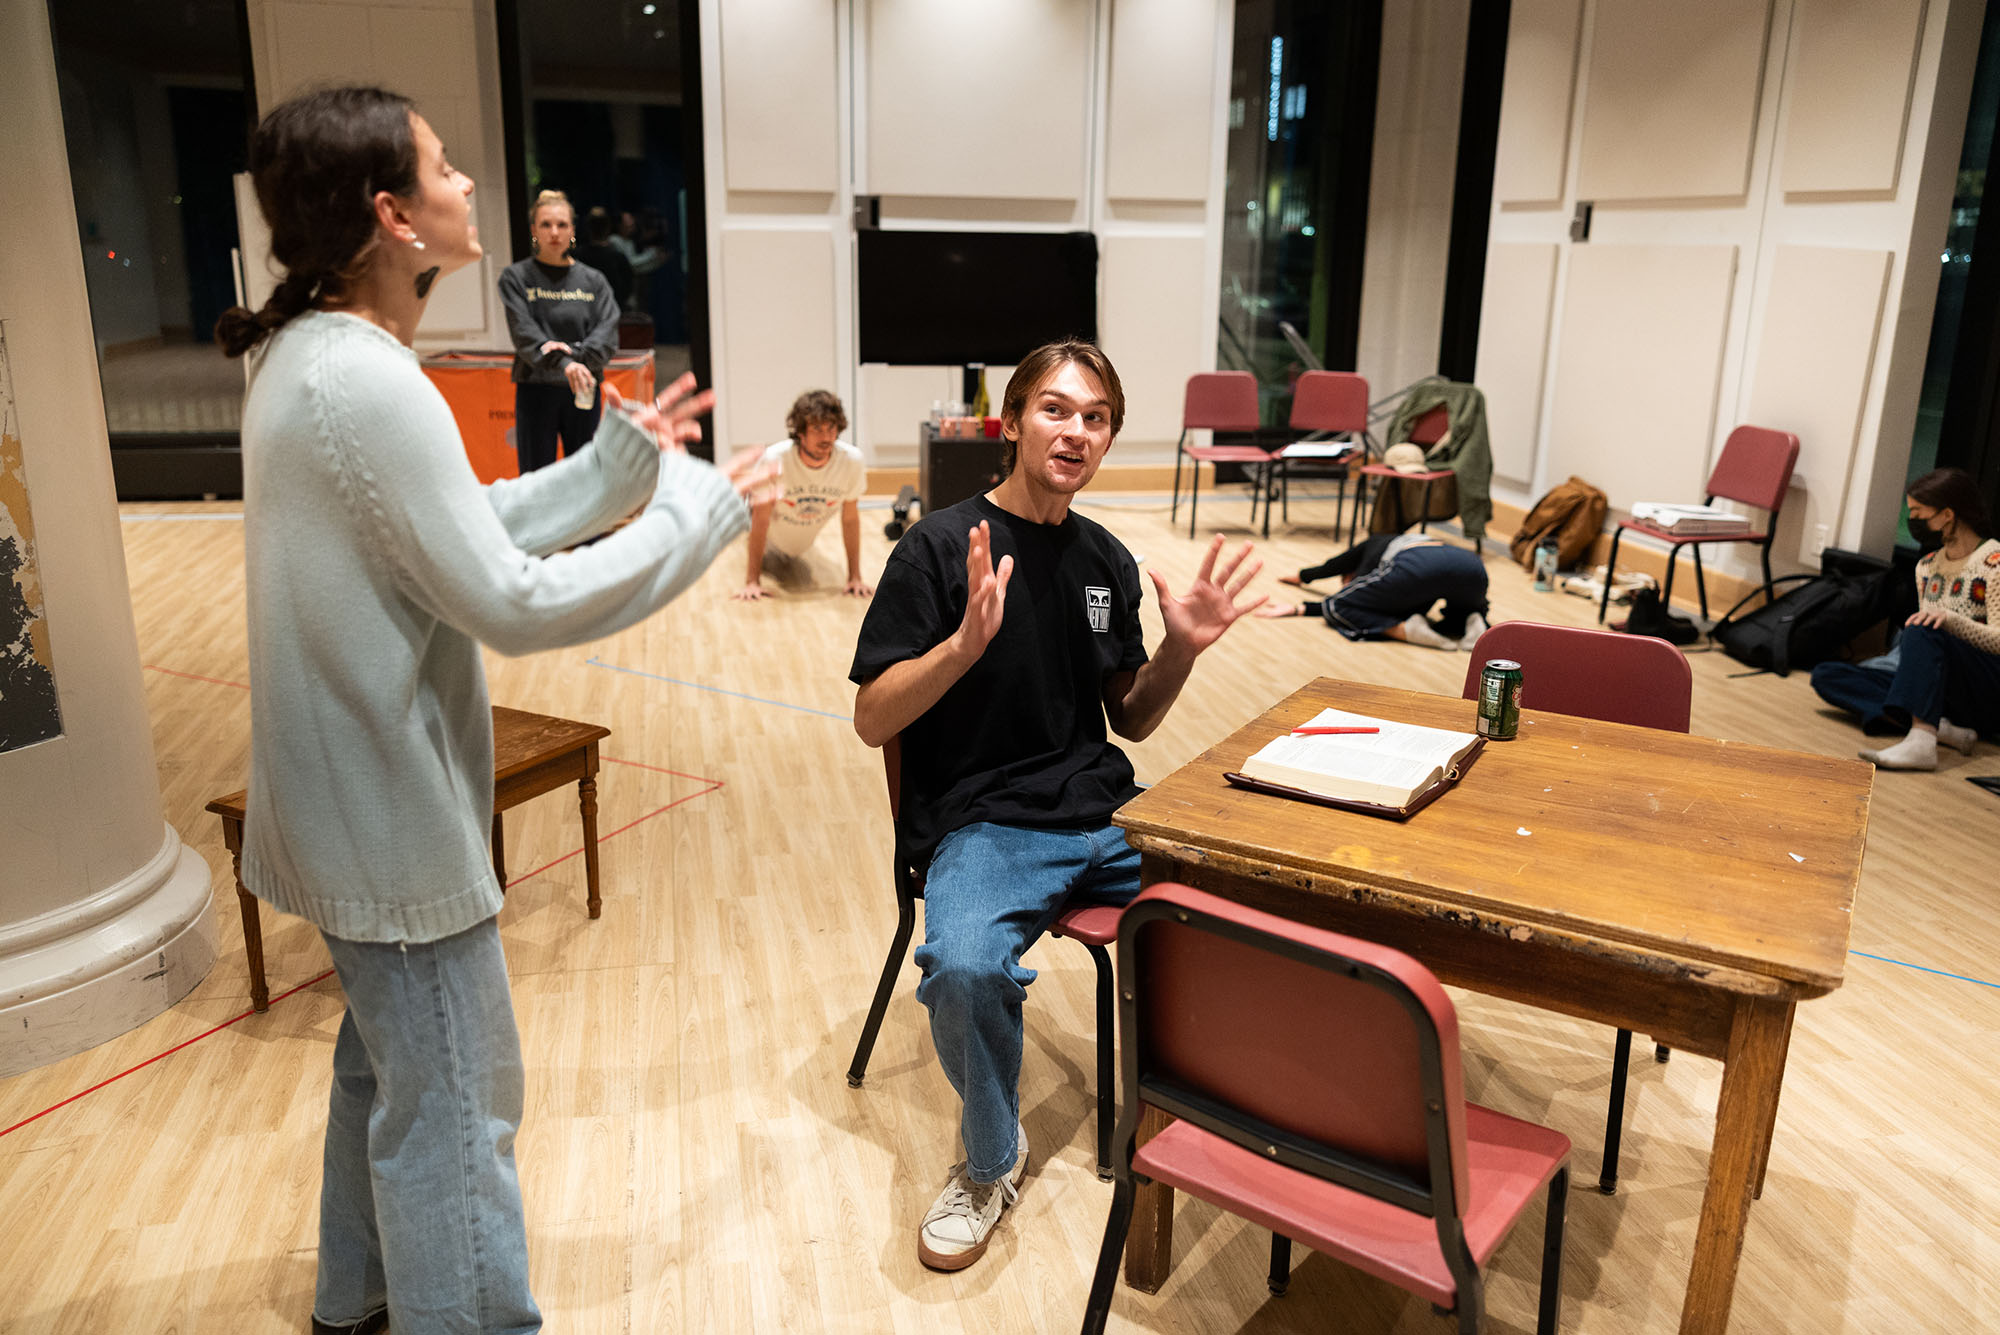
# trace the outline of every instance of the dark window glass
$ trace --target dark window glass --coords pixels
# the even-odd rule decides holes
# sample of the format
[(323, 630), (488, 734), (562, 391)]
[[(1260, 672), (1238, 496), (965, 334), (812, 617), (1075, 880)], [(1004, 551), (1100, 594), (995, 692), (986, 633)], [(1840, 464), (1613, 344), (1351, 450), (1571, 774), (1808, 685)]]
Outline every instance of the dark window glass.
[[(244, 168), (252, 104), (241, 0), (179, 0), (167, 5), (132, 4), (127, 0), (54, 0), (49, 4), (73, 191), (107, 419), (113, 445), (236, 443), (244, 384), (242, 364), (225, 358), (211, 341), (214, 322), (237, 298), (235, 259), (237, 224), (232, 177)], [(214, 489), (196, 481), (190, 491)]]

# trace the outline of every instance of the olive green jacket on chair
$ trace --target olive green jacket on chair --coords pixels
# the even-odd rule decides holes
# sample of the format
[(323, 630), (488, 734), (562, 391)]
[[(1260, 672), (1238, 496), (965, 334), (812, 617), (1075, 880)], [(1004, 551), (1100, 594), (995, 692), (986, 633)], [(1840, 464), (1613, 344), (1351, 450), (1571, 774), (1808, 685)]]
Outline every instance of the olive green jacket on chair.
[(1408, 441), (1412, 424), (1425, 413), (1443, 404), (1450, 422), (1449, 436), (1427, 452), (1427, 463), (1433, 468), (1450, 468), (1454, 479), (1432, 486), (1429, 515), (1419, 515), (1423, 493), (1422, 483), (1403, 483), (1381, 489), (1370, 524), (1371, 533), (1402, 531), (1420, 518), (1439, 519), (1457, 516), (1466, 539), (1480, 541), (1493, 514), (1490, 493), (1492, 466), (1484, 397), (1476, 386), (1433, 377), (1413, 385), (1382, 438), (1388, 445)]

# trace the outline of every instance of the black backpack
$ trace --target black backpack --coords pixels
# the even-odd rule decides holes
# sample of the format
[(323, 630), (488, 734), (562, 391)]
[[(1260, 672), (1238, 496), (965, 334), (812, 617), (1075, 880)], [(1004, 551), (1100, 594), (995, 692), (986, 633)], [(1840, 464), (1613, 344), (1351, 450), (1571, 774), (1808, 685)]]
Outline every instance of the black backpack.
[(1783, 675), (1843, 656), (1849, 643), (1872, 627), (1892, 617), (1899, 607), (1897, 590), (1912, 583), (1913, 576), (1901, 566), (1856, 553), (1826, 549), (1820, 574), (1791, 575), (1774, 580), (1774, 587), (1790, 583), (1799, 585), (1746, 615), (1737, 617), (1741, 602), (1712, 629), (1712, 638), (1729, 656), (1753, 668)]

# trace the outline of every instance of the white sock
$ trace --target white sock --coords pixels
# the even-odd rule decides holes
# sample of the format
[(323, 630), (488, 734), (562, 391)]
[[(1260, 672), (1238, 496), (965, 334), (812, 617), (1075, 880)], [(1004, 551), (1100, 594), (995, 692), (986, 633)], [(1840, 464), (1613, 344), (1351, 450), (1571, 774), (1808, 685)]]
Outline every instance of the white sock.
[(1937, 734), (1918, 728), (1913, 728), (1905, 738), (1891, 746), (1874, 750), (1864, 750), (1859, 753), (1861, 759), (1873, 762), (1878, 768), (1898, 770), (1934, 770), (1937, 766)]
[(1941, 717), (1937, 729), (1937, 737), (1938, 741), (1968, 755), (1972, 753), (1979, 737), (1973, 729), (1954, 724)]
[(1445, 637), (1436, 630), (1422, 614), (1416, 614), (1406, 619), (1400, 627), (1407, 642), (1437, 649), (1456, 650), (1459, 642)]
[(1489, 628), (1488, 622), (1482, 614), (1475, 612), (1468, 616), (1464, 633), (1456, 644), (1459, 649), (1467, 651), (1473, 650), (1478, 640)]

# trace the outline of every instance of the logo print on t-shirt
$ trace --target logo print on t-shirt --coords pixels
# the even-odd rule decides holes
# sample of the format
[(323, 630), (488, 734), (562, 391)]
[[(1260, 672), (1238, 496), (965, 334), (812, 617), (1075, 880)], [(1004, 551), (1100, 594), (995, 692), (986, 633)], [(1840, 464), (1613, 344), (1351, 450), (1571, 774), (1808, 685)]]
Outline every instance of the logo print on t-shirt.
[(1108, 633), (1110, 621), (1110, 605), (1111, 591), (1107, 588), (1085, 586), (1086, 606), (1090, 627), (1095, 633)]

